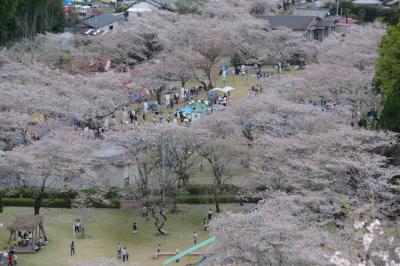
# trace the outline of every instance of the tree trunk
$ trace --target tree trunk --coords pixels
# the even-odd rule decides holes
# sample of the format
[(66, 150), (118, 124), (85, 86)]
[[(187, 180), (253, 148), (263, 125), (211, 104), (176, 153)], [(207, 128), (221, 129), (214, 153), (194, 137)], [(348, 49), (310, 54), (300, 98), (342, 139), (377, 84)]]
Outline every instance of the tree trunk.
[(214, 201), (216, 209), (216, 212), (219, 213), (221, 211), (219, 205), (219, 199), (220, 187), (221, 183), (218, 178), (218, 180), (216, 180), (216, 182), (214, 186)]
[(3, 213), (3, 203), (1, 195), (0, 196), (0, 213)]
[(153, 217), (155, 221), (154, 224), (156, 227), (158, 232), (162, 235), (167, 235), (167, 234), (163, 229), (164, 226), (166, 222), (167, 218), (164, 213), (164, 211), (161, 207), (159, 212), (160, 216), (164, 219), (163, 220), (160, 224), (160, 220), (158, 216), (157, 218), (156, 211), (153, 207), (151, 210), (152, 217)]
[(39, 197), (35, 198), (34, 207), (34, 215), (39, 215), (39, 213), (42, 201), (42, 197), (41, 196), (37, 196)]
[(218, 194), (216, 191), (216, 189), (214, 195), (214, 199), (216, 210), (216, 212), (219, 213), (220, 211), (219, 203)]
[(71, 209), (72, 207), (72, 191), (67, 191), (69, 192), (65, 192), (64, 195), (64, 200), (65, 198), (67, 208)]

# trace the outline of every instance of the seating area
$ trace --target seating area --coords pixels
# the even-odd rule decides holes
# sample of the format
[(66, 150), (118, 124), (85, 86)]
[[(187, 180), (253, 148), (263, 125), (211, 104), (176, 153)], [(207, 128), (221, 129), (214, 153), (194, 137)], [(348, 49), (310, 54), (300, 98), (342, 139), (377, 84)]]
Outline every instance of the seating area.
[(41, 250), (41, 249), (47, 242), (47, 238), (44, 230), (43, 223), (43, 218), (40, 216), (22, 216), (16, 217), (15, 221), (10, 225), (6, 227), (10, 232), (10, 237), (8, 243), (9, 246), (12, 247), (13, 251), (18, 254), (25, 253), (35, 253)]

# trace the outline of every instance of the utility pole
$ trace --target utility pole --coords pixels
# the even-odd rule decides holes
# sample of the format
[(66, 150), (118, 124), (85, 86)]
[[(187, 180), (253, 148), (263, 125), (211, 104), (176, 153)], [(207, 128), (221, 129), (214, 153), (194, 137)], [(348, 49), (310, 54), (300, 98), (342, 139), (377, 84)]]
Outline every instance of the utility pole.
[(161, 172), (161, 204), (164, 209), (165, 203), (165, 188), (166, 184), (165, 171), (165, 139), (163, 134), (161, 137), (161, 155), (162, 159)]
[(336, 8), (336, 16), (340, 15), (339, 14), (339, 6), (340, 0), (336, 0), (337, 7)]

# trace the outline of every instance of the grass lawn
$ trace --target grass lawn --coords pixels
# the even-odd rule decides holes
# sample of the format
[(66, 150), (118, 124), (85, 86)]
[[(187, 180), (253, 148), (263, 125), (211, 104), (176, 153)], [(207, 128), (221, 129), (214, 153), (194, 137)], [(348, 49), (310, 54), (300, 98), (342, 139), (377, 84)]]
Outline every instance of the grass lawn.
[[(199, 242), (208, 238), (209, 234), (202, 230), (202, 219), (207, 216), (207, 211), (212, 205), (179, 205), (180, 212), (175, 216), (170, 215), (164, 229), (170, 234), (166, 236), (161, 236), (156, 233), (154, 225), (150, 222), (146, 222), (138, 213), (131, 209), (120, 210), (112, 209), (91, 209), (87, 210), (71, 209), (54, 209), (42, 208), (40, 214), (44, 216), (45, 228), (50, 242), (38, 254), (18, 255), (18, 265), (27, 266), (61, 266), (68, 265), (71, 260), (94, 260), (99, 257), (116, 257), (116, 248), (119, 243), (127, 247), (132, 262), (136, 262), (140, 265), (162, 265), (162, 261), (169, 257), (162, 257), (154, 261), (152, 257), (159, 242), (163, 251), (175, 251), (178, 247), (181, 251), (192, 246), (192, 234), (195, 230), (199, 236)], [(0, 224), (6, 224), (12, 222), (16, 215), (33, 214), (33, 208), (11, 207), (5, 208), (4, 213), (0, 215)], [(72, 239), (73, 223), (75, 217), (81, 217), (85, 229), (86, 239)], [(0, 249), (7, 244), (9, 234), (4, 225), (0, 229)], [(222, 210), (239, 210), (240, 206), (236, 204), (222, 204)], [(72, 257), (69, 254), (69, 244), (75, 240), (76, 256)], [(138, 223), (138, 233), (134, 236), (131, 230), (133, 221)], [(187, 257), (176, 265), (185, 265), (189, 262)], [(190, 262), (194, 262), (196, 258), (192, 257)]]

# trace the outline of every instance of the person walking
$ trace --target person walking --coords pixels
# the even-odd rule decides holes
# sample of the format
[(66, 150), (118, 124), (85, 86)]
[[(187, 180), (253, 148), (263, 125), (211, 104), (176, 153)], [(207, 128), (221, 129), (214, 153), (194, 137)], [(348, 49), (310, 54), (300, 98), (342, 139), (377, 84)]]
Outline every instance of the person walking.
[(126, 247), (124, 247), (121, 252), (122, 254), (122, 258), (124, 263), (126, 261), (126, 257), (127, 253)]
[(203, 230), (206, 231), (207, 231), (207, 226), (208, 228), (206, 218), (203, 218)]
[(208, 219), (209, 221), (213, 219), (212, 218), (213, 213), (211, 207), (208, 211)]
[(156, 250), (157, 254), (161, 252), (161, 244), (159, 244), (158, 243), (157, 248)]
[(192, 239), (195, 246), (197, 243), (198, 234), (195, 232), (193, 232)]
[(70, 250), (71, 256), (75, 255), (75, 247), (74, 242), (73, 240), (70, 246)]
[[(178, 249), (176, 249), (176, 254), (177, 256), (180, 252), (180, 250)], [(179, 257), (177, 260), (176, 258), (176, 263), (179, 263), (180, 261)]]
[(121, 254), (122, 248), (121, 244), (118, 244), (117, 249), (117, 257), (120, 258), (121, 258)]
[(133, 234), (136, 234), (138, 229), (136, 222), (134, 222), (133, 225)]
[(10, 253), (8, 255), (8, 266), (14, 266), (15, 261), (14, 260), (14, 255)]

